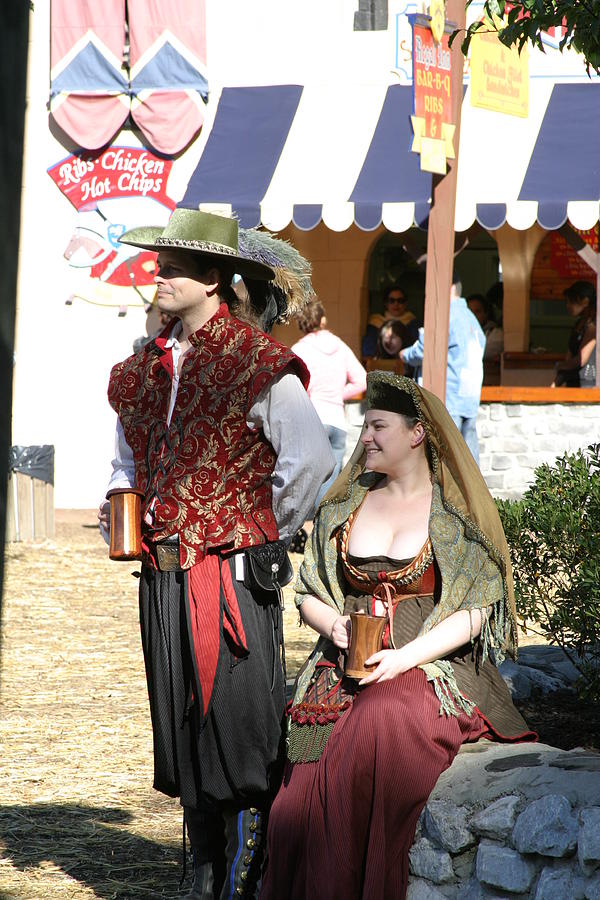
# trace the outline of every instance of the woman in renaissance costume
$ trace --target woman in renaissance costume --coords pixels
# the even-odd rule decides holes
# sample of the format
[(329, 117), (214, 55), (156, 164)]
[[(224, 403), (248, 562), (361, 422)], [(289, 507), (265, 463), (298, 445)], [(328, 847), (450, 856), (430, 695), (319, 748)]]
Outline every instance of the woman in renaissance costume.
[[(261, 899), (373, 900), (405, 897), (408, 879), (408, 855), (419, 815), (440, 774), (448, 768), (463, 743), (486, 738), (499, 741), (536, 740), (515, 707), (494, 662), (516, 651), (516, 614), (508, 549), (496, 507), (477, 466), (442, 402), (404, 376), (378, 371), (368, 374), (366, 423), (354, 454), (320, 505), (295, 590), (301, 618), (321, 636), (299, 675), (290, 707), (285, 778), (271, 810)], [(365, 660), (371, 671), (358, 681), (344, 675), (351, 612), (387, 617), (381, 649)]]

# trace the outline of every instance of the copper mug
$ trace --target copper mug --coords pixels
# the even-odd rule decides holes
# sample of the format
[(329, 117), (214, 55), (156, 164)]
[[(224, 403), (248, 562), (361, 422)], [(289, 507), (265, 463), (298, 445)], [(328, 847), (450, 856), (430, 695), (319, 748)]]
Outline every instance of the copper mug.
[(144, 492), (130, 488), (118, 488), (110, 491), (106, 495), (110, 503), (110, 539), (109, 558), (113, 560), (134, 560), (141, 559), (142, 552), (141, 539), (141, 502)]
[(388, 620), (386, 616), (373, 616), (355, 612), (350, 612), (351, 633), (345, 669), (345, 674), (350, 677), (360, 679), (371, 673), (376, 667), (375, 665), (366, 666), (364, 661), (382, 648), (382, 640), (385, 627)]

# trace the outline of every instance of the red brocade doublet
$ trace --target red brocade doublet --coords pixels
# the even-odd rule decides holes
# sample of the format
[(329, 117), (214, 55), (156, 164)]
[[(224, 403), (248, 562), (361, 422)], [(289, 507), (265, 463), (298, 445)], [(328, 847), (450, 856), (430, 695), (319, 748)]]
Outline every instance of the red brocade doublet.
[(260, 331), (232, 317), (223, 303), (215, 315), (189, 338), (193, 348), (184, 357), (179, 386), (170, 425), (166, 426), (171, 387), (171, 353), (165, 350), (166, 333), (112, 369), (108, 394), (110, 403), (118, 415), (135, 461), (135, 486), (145, 492), (145, 510), (152, 509), (154, 526), (144, 525), (147, 536), (156, 541), (179, 534), (182, 567), (186, 569), (201, 561), (210, 549), (234, 550), (279, 538), (272, 507), (271, 477), (276, 461), (275, 453), (261, 431), (252, 431), (247, 424), (247, 414), (263, 389), (288, 365), (293, 364), (305, 386), (309, 375), (300, 360), (288, 349)]

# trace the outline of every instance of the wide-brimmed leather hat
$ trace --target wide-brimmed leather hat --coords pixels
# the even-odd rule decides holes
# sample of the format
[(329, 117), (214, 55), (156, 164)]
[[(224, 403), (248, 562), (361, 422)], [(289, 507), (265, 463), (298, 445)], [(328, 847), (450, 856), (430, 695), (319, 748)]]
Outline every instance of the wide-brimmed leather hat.
[(124, 233), (119, 240), (123, 243), (155, 252), (168, 249), (191, 251), (195, 254), (210, 256), (228, 263), (236, 274), (259, 280), (272, 280), (275, 275), (273, 268), (261, 262), (239, 256), (238, 233), (238, 222), (234, 219), (196, 209), (177, 207), (173, 212), (165, 228), (152, 226), (134, 228)]

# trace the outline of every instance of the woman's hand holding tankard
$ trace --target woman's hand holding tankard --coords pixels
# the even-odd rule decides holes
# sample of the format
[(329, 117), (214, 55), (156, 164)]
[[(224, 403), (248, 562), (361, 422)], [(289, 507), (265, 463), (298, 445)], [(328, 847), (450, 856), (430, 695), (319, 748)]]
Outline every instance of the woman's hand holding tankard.
[(349, 645), (349, 627), (350, 617), (346, 615), (344, 616), (338, 616), (333, 622), (331, 629), (330, 638), (336, 647), (342, 650), (346, 650)]
[(349, 627), (350, 617), (341, 615), (334, 609), (326, 605), (314, 596), (307, 595), (300, 606), (300, 614), (303, 621), (324, 637), (332, 641), (338, 649), (347, 650), (349, 643)]
[(392, 650), (382, 650), (372, 655), (365, 661), (365, 665), (377, 665), (374, 671), (360, 681), (359, 685), (365, 685), (394, 678), (414, 667), (442, 658), (460, 647), (471, 642), (480, 634), (483, 622), (487, 619), (487, 611), (477, 608), (472, 610), (458, 610), (436, 625), (428, 632), (419, 636), (398, 649)]
[(404, 647), (399, 649), (384, 649), (370, 656), (365, 662), (366, 665), (376, 665), (377, 667), (370, 674), (359, 681), (359, 685), (363, 686), (373, 683), (392, 679), (405, 672), (415, 664), (409, 660)]

